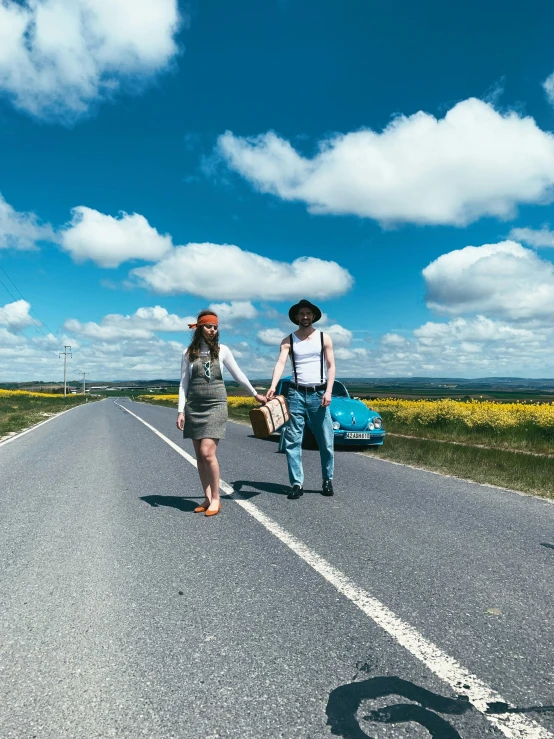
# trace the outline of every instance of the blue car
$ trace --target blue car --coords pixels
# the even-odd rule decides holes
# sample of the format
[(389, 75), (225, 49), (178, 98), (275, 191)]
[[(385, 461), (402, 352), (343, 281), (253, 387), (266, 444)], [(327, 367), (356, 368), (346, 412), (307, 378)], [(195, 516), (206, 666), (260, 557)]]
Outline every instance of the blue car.
[[(386, 433), (382, 426), (382, 419), (378, 413), (369, 409), (366, 405), (357, 398), (351, 398), (344, 384), (336, 380), (333, 385), (332, 398), (330, 409), (333, 425), (335, 444), (358, 446), (373, 446), (382, 445)], [(277, 386), (276, 393), (286, 397), (292, 377), (287, 377), (280, 380)], [(305, 441), (316, 443), (308, 423), (306, 423)], [(285, 426), (280, 431), (279, 451), (284, 451), (284, 436)]]

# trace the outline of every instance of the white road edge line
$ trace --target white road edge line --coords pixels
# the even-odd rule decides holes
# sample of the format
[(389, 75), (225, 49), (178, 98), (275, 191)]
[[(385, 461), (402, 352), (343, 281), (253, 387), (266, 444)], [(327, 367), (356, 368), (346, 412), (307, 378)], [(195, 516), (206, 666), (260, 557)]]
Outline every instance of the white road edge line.
[(0, 443), (0, 447), (10, 443), (35, 430), (47, 423), (61, 416), (82, 406), (84, 404), (81, 404), (56, 414), (49, 418), (7, 439), (1, 442)]
[[(509, 739), (554, 739), (554, 735), (544, 727), (519, 713), (487, 714), (488, 703), (508, 703), (504, 698), (434, 644), (426, 639), (414, 628), (397, 616), (383, 604), (270, 518), (251, 502), (240, 498), (229, 484), (221, 481), (220, 488), (270, 532), (376, 623), (439, 678), (451, 686), (456, 693), (463, 692), (475, 708), (480, 712)], [(130, 410), (114, 401), (117, 405), (142, 423), (196, 468), (196, 460), (184, 450)]]

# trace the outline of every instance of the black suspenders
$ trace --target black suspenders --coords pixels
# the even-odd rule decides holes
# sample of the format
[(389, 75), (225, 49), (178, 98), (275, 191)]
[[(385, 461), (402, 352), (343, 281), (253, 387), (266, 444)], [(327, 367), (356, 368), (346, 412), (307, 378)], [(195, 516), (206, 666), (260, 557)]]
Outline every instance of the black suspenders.
[(324, 341), (323, 332), (320, 331), (321, 343), (320, 367), (321, 383), (322, 385), (324, 382), (324, 370), (323, 366), (324, 354)]
[(296, 385), (297, 383), (297, 375), (296, 364), (294, 355), (293, 342), (293, 335), (291, 332), (290, 339), (290, 344), (289, 351), (291, 359), (293, 371), (293, 380)]
[[(290, 347), (289, 352), (291, 359), (293, 371), (293, 379), (296, 385), (297, 383), (297, 372), (294, 351), (294, 340), (292, 332), (290, 338)], [(321, 384), (324, 384), (324, 339), (323, 332), (320, 330), (321, 345), (320, 364), (320, 368)]]

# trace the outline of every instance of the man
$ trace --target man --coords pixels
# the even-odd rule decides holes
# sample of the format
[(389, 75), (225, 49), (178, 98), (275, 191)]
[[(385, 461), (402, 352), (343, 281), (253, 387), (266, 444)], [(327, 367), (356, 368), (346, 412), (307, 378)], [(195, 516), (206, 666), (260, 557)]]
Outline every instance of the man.
[(268, 401), (273, 397), (289, 356), (292, 363), (292, 379), (287, 398), (290, 414), (290, 420), (284, 432), (284, 444), (287, 460), (291, 489), (287, 497), (291, 499), (299, 499), (303, 493), (302, 441), (307, 418), (319, 445), (323, 480), (322, 495), (333, 496), (334, 446), (334, 436), (329, 408), (335, 376), (335, 366), (332, 342), (330, 336), (312, 327), (322, 316), (319, 308), (307, 300), (302, 300), (289, 309), (289, 319), (300, 327), (281, 342), (279, 357), (274, 370), (271, 387), (267, 394)]

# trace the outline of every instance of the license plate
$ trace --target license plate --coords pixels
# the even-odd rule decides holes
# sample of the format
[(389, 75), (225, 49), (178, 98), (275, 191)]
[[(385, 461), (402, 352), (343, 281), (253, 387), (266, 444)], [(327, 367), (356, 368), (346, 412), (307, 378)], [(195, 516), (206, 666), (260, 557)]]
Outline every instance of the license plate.
[(345, 434), (345, 439), (369, 439), (371, 434), (367, 433), (360, 433), (350, 432)]

